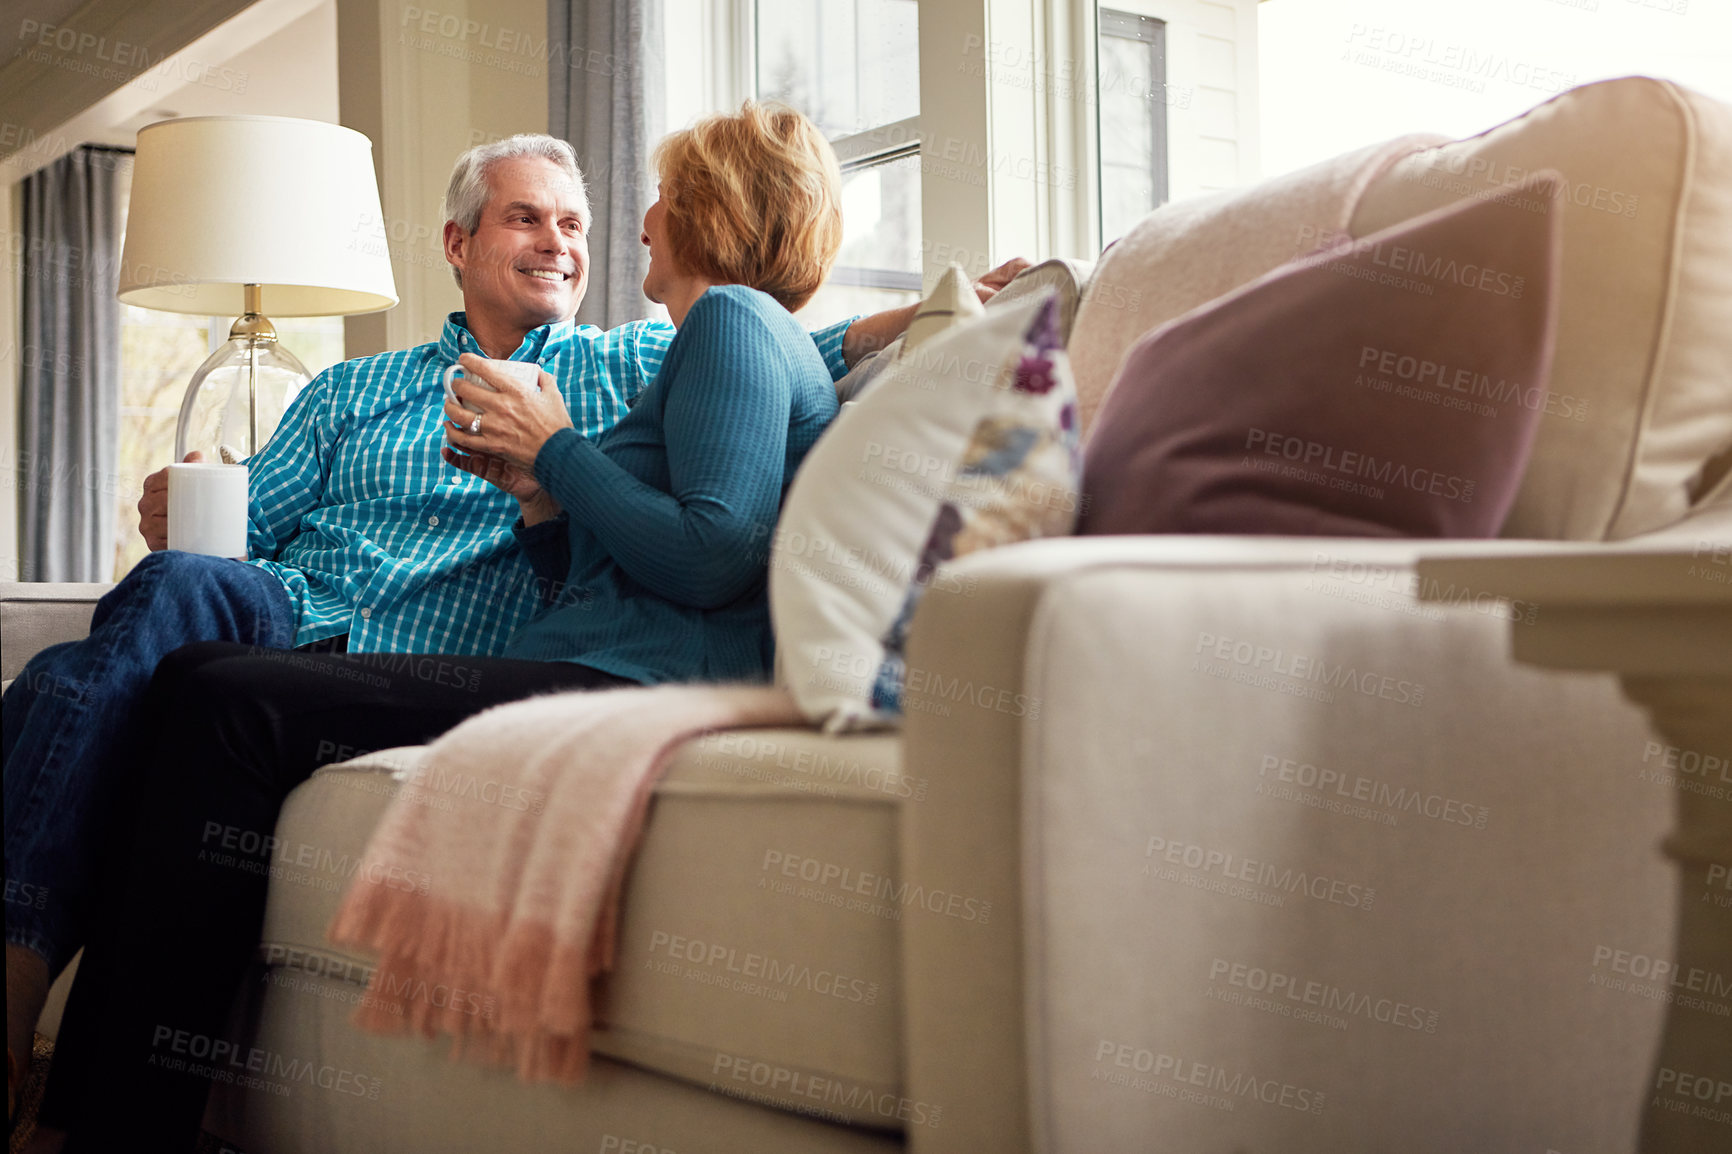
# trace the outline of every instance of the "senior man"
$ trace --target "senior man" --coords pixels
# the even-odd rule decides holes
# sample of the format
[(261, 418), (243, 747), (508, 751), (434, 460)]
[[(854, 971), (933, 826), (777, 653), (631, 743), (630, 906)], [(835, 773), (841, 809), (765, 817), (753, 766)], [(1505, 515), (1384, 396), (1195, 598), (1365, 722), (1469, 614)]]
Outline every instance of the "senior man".
[[(6, 906), (9, 1091), (29, 1047), (48, 984), (82, 943), (95, 850), (128, 795), (126, 751), (159, 723), (141, 703), (157, 661), (181, 645), (200, 640), (236, 641), (274, 648), (315, 645), (356, 650), (493, 655), (547, 597), (579, 593), (540, 589), (511, 532), (519, 504), (499, 489), (442, 461), (442, 371), (464, 352), (538, 364), (544, 387), (557, 385), (579, 431), (592, 438), (613, 425), (656, 374), (675, 330), (663, 322), (639, 321), (606, 331), (573, 323), (587, 286), (589, 206), (570, 145), (549, 136), (523, 135), (469, 150), (457, 161), (448, 190), (443, 249), (463, 292), (464, 311), (450, 315), (438, 342), (334, 365), (303, 389), (269, 443), (250, 460), (248, 564), (164, 550), (167, 535), (166, 470), (148, 477), (139, 506), (141, 530), (153, 551), (97, 605), (88, 638), (45, 650), (22, 671), (4, 702), (6, 878), (43, 900)], [(911, 308), (832, 326), (812, 334), (833, 374), (907, 326)], [(988, 273), (979, 290), (987, 297), (1023, 266), (1019, 260)]]

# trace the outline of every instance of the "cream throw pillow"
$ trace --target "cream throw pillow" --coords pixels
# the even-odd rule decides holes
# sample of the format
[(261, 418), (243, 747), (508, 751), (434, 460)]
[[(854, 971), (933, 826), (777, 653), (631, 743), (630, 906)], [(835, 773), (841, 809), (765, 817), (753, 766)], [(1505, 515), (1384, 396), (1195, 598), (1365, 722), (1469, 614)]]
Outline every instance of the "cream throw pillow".
[(965, 272), (959, 264), (952, 263), (940, 277), (932, 292), (920, 303), (904, 335), (898, 343), (900, 356), (952, 328), (984, 314), (984, 308)]
[(954, 326), (983, 315), (984, 309), (970, 281), (960, 265), (951, 263), (930, 292), (920, 303), (905, 333), (884, 348), (868, 356), (836, 383), (838, 398), (844, 404), (858, 399), (907, 349), (915, 347)]
[(837, 383), (838, 398), (844, 403), (857, 399), (902, 352), (952, 326), (988, 312), (1006, 308), (1052, 291), (1057, 293), (1059, 340), (1067, 349), (1086, 284), (1096, 265), (1091, 262), (1054, 258), (1026, 268), (983, 306), (960, 265), (952, 263), (929, 295), (922, 302), (904, 337), (899, 338), (880, 352), (868, 355)]

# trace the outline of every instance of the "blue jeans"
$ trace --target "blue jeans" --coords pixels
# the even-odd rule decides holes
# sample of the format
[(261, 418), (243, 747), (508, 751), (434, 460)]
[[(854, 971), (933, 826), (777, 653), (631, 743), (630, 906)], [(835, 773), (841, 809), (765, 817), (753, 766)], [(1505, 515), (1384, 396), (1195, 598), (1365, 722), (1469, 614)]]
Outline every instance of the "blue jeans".
[(159, 660), (171, 651), (194, 641), (233, 641), (274, 648), (290, 648), (295, 634), (295, 612), (279, 580), (269, 572), (231, 560), (172, 551), (151, 552), (97, 604), (87, 638), (47, 648), (29, 662), (4, 695), (0, 750), (4, 763), (5, 932), (7, 945), (19, 944), (45, 957), (51, 976), (59, 972), (84, 942), (100, 850), (135, 801), (141, 749), (148, 748), (155, 721), (141, 705)]

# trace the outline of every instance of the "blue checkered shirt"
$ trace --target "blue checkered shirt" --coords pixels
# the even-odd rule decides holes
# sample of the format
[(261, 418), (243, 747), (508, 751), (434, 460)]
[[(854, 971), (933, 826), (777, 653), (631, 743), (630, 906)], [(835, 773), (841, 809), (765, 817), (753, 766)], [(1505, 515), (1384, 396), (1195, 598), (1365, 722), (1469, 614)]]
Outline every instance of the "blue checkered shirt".
[[(296, 645), (348, 633), (350, 650), (493, 655), (543, 604), (537, 578), (511, 533), (519, 511), (516, 499), (442, 461), (442, 373), (463, 351), (484, 355), (460, 312), (449, 315), (439, 342), (340, 363), (320, 374), (299, 393), (265, 448), (247, 461), (250, 471), (249, 558), (280, 578), (297, 613)], [(664, 322), (639, 321), (606, 330), (566, 321), (531, 331), (509, 359), (536, 362), (560, 384), (576, 429), (591, 439), (616, 423), (656, 374), (676, 330)], [(841, 346), (849, 321), (812, 334), (834, 377), (846, 372)]]

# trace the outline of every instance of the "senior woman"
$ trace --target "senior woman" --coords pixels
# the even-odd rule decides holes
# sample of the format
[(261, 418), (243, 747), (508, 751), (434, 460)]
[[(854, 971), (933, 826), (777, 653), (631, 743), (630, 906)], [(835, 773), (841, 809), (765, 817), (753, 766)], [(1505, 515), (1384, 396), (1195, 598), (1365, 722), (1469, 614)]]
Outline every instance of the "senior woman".
[(514, 635), (503, 658), (269, 653), (214, 642), (177, 650), (160, 665), (145, 706), (173, 719), (156, 748), (144, 751), (147, 778), (129, 842), (116, 847), (105, 875), (102, 907), (69, 1004), (43, 1109), (40, 1149), (166, 1149), (191, 1148), (214, 1067), (245, 1076), (248, 1066), (212, 1060), (249, 1051), (223, 1034), (228, 1009), (259, 939), (268, 874), (276, 865), (271, 833), (283, 798), (318, 766), (366, 750), (426, 742), (483, 708), (544, 691), (677, 681), (765, 679), (773, 652), (766, 597), (767, 543), (793, 473), (838, 408), (831, 377), (806, 331), (789, 315), (819, 288), (840, 247), (839, 172), (833, 153), (811, 122), (788, 108), (748, 103), (738, 114), (710, 118), (663, 141), (656, 155), (662, 197), (646, 214), (642, 237), (652, 256), (643, 291), (665, 306), (678, 329), (659, 374), (627, 416), (592, 444), (572, 428), (556, 387), (518, 388), (481, 358), (461, 358), (473, 380), (454, 385), (444, 460), (513, 494), (522, 506), (517, 532), (545, 591), (546, 607)]

